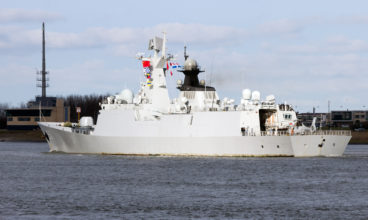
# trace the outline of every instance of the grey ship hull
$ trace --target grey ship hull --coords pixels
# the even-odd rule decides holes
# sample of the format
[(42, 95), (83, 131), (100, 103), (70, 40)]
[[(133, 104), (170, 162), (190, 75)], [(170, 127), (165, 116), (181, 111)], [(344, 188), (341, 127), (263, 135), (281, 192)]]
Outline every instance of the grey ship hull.
[[(80, 153), (104, 154), (141, 155), (162, 155), (185, 156), (288, 156), (302, 157), (319, 156), (341, 156), (350, 140), (351, 136), (334, 135), (326, 135), (286, 136), (240, 136), (218, 137), (185, 137), (181, 136), (175, 137), (165, 137), (133, 136), (129, 137), (125, 136), (110, 136), (88, 135), (77, 133), (73, 133), (70, 129), (59, 126), (55, 123), (38, 123), (47, 139), (51, 152)], [(323, 141), (323, 146), (320, 145)]]

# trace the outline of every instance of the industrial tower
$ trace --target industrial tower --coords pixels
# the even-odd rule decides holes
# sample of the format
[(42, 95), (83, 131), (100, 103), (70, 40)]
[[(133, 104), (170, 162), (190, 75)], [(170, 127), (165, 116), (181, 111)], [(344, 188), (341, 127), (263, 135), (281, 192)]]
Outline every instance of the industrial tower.
[(49, 73), (46, 70), (45, 51), (45, 26), (43, 21), (42, 28), (42, 70), (37, 72), (37, 74), (41, 75), (41, 77), (38, 77), (37, 80), (38, 81), (37, 86), (42, 88), (42, 99), (45, 99), (46, 97), (46, 87), (50, 86), (49, 85), (48, 83), (49, 79), (46, 75)]

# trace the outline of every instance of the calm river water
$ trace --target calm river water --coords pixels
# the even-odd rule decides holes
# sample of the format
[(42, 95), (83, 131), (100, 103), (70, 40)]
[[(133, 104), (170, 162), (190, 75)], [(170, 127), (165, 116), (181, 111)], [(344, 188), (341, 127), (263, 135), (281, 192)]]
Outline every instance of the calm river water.
[(48, 153), (48, 146), (44, 143), (14, 143), (0, 142), (0, 219), (140, 219), (144, 218), (173, 219), (202, 218), (227, 219), (257, 218), (276, 219), (292, 218), (323, 219), (368, 219), (368, 145), (352, 145), (348, 147), (343, 157), (335, 158), (236, 158), (176, 157), (144, 157), (93, 155), (72, 155), (56, 153)]

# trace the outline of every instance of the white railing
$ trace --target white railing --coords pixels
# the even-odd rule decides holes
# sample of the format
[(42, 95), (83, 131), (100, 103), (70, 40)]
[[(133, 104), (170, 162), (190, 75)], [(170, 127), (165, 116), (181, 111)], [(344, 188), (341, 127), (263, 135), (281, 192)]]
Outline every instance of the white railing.
[(288, 131), (276, 131), (278, 132), (274, 131), (261, 131), (261, 136), (286, 136), (290, 135)]
[(298, 133), (286, 131), (261, 131), (260, 135), (263, 136), (294, 136), (313, 135), (322, 135), (326, 136), (328, 135), (347, 136), (351, 136), (351, 131), (349, 130), (318, 130), (314, 132), (306, 132)]

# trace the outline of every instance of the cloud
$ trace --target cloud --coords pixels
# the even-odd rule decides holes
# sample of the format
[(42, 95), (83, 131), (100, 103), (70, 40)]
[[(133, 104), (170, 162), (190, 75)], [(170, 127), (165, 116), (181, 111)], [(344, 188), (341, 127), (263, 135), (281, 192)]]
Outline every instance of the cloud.
[[(246, 37), (247, 31), (243, 29), (224, 26), (217, 26), (198, 24), (168, 23), (155, 25), (157, 26), (142, 28), (92, 28), (76, 35), (75, 42), (76, 42), (82, 45), (84, 41), (90, 42), (90, 44), (98, 45), (119, 44), (117, 45), (126, 44), (124, 45), (133, 44), (141, 44), (141, 42), (151, 38), (155, 35), (160, 34), (164, 31), (168, 34), (168, 39), (170, 43), (185, 43), (183, 42), (203, 44), (227, 42)], [(64, 36), (55, 33), (54, 37), (64, 41), (69, 39)]]
[(279, 19), (281, 20), (276, 20), (264, 23), (264, 24), (259, 25), (256, 32), (259, 33), (255, 35), (269, 34), (268, 35), (282, 34), (286, 34), (286, 36), (293, 36), (300, 33), (303, 30), (304, 26), (303, 22), (294, 21), (287, 19)]
[[(206, 77), (208, 83), (212, 77), (212, 83), (218, 90), (221, 97), (228, 96), (236, 98), (240, 97), (242, 89), (247, 88), (261, 91), (262, 97), (271, 94), (276, 95), (277, 101), (282, 103), (285, 99), (290, 103), (299, 106), (299, 110), (307, 111), (312, 106), (321, 106), (319, 111), (325, 111), (329, 100), (338, 105), (351, 106), (348, 108), (359, 108), (359, 103), (355, 100), (365, 100), (364, 94), (367, 90), (366, 83), (368, 79), (368, 58), (357, 53), (281, 53), (277, 51), (269, 51), (259, 52), (252, 54), (241, 52), (230, 52), (224, 49), (215, 49), (204, 51), (200, 50), (191, 52), (192, 57), (198, 59), (200, 65), (206, 67), (207, 71), (207, 77), (203, 73), (199, 76), (202, 80)], [(212, 57), (215, 57), (213, 65), (213, 71), (210, 70)], [(350, 97), (346, 99), (341, 99), (342, 96)]]
[(351, 15), (349, 16), (340, 16), (333, 19), (331, 20), (335, 23), (340, 24), (368, 24), (368, 16), (366, 15)]
[(0, 69), (0, 79), (1, 77), (0, 84), (1, 91), (0, 102), (3, 103), (8, 103), (11, 105), (15, 105), (21, 102), (26, 102), (31, 99), (33, 99), (35, 94), (37, 94), (38, 90), (36, 87), (36, 69), (21, 63), (17, 63), (11, 62), (3, 65)]
[(39, 10), (35, 10), (15, 9), (0, 9), (0, 23), (21, 22), (34, 22), (51, 21), (58, 20), (62, 18), (61, 14), (56, 13), (43, 11)]
[[(279, 102), (288, 100), (301, 108), (307, 109), (311, 106), (327, 106), (327, 99), (339, 105), (358, 105), (356, 100), (365, 99), (363, 93), (367, 92), (366, 86), (364, 82), (368, 82), (368, 59), (361, 53), (368, 51), (367, 40), (343, 35), (310, 36), (310, 32), (303, 32), (306, 28), (318, 19), (307, 19), (295, 20), (281, 19), (247, 28), (216, 25), (211, 25), (191, 23), (165, 23), (147, 27), (117, 27), (113, 28), (93, 27), (80, 32), (55, 32), (46, 30), (47, 49), (58, 49), (52, 58), (59, 58), (58, 67), (49, 64), (51, 72), (51, 81), (50, 94), (91, 93), (117, 92), (124, 88), (124, 84), (135, 90), (142, 74), (138, 61), (128, 61), (119, 56), (133, 57), (138, 51), (147, 51), (147, 40), (165, 30), (168, 34), (168, 47), (173, 51), (181, 51), (184, 44), (188, 45), (188, 52), (191, 57), (197, 59), (199, 63), (207, 71), (199, 76), (217, 88), (221, 97), (227, 96), (239, 98), (243, 87), (261, 91), (263, 95), (275, 94)], [(38, 53), (35, 60), (39, 61), (41, 41), (41, 28), (31, 29), (19, 26), (0, 26), (0, 33), (0, 55), (6, 56), (10, 50), (21, 51), (25, 48), (30, 48)], [(184, 78), (180, 72), (168, 79), (174, 90), (176, 80)], [(7, 83), (16, 86), (18, 77), (8, 75)], [(30, 85), (34, 80), (34, 75), (26, 79)], [(17, 73), (17, 67), (13, 66), (7, 70)], [(64, 58), (69, 55), (76, 56), (76, 60)], [(179, 61), (183, 63), (183, 57), (179, 56)], [(31, 71), (20, 68), (20, 72)], [(363, 91), (357, 94), (356, 90)], [(91, 48), (96, 50), (85, 50)], [(58, 53), (63, 49), (63, 53)]]
[(249, 35), (248, 30), (242, 28), (238, 28), (227, 26), (206, 25), (202, 24), (194, 24), (172, 23), (166, 24), (161, 24), (154, 27), (153, 31), (157, 32), (158, 31), (163, 30), (170, 33), (170, 37), (174, 43), (181, 43), (185, 42), (192, 43), (203, 43), (226, 42), (235, 40), (237, 41), (241, 38), (245, 38)]
[(51, 83), (50, 92), (61, 95), (76, 94), (90, 94), (95, 93), (100, 94), (121, 92), (125, 84), (130, 86), (135, 89), (138, 85), (139, 76), (144, 74), (139, 68), (121, 67), (109, 67), (107, 62), (105, 60), (93, 59), (91, 60), (87, 60), (81, 63), (76, 63), (56, 68), (52, 68), (51, 73)]
[[(160, 33), (164, 30), (169, 33), (169, 41), (173, 43), (179, 42), (202, 43), (212, 43), (217, 42), (230, 41), (238, 38), (244, 34), (244, 31), (226, 27), (209, 26), (194, 24), (162, 24), (148, 28), (113, 28), (109, 29), (105, 28), (91, 28), (79, 33), (67, 33), (47, 31), (47, 26), (46, 29), (46, 34), (47, 46), (51, 48), (72, 48), (95, 47), (107, 47), (110, 45), (125, 45), (124, 50), (127, 45), (135, 45), (147, 40), (156, 34)], [(18, 48), (26, 46), (39, 46), (41, 39), (41, 28), (39, 29), (28, 30), (20, 27), (8, 26), (0, 27), (0, 44), (2, 48)]]
[(328, 46), (328, 50), (332, 52), (345, 52), (343, 53), (352, 52), (364, 52), (368, 51), (368, 44), (365, 40), (355, 39), (348, 39), (348, 38), (344, 36), (339, 35), (337, 36), (332, 36), (328, 39), (327, 40)]
[[(125, 54), (124, 50), (129, 46), (137, 47), (141, 42), (145, 41), (155, 35), (160, 34), (164, 31), (168, 33), (168, 41), (172, 44), (190, 44), (219, 46), (230, 45), (237, 45), (244, 42), (244, 40), (256, 34), (264, 35), (281, 34), (292, 34), (298, 31), (297, 25), (283, 19), (282, 21), (266, 24), (259, 29), (251, 31), (247, 29), (227, 26), (208, 25), (191, 23), (190, 24), (180, 23), (165, 23), (156, 25), (151, 27), (133, 28), (128, 27), (120, 28), (106, 28), (98, 27), (90, 28), (78, 33), (70, 32), (54, 32), (46, 30), (47, 46), (51, 48), (74, 48), (97, 47), (108, 47), (111, 45), (117, 46), (116, 54)], [(0, 41), (3, 48), (19, 48), (25, 46), (35, 46), (40, 44), (41, 37), (41, 29), (27, 29), (20, 27), (9, 26), (0, 28), (0, 36), (4, 36), (7, 41)]]
[(364, 52), (368, 52), (368, 42), (364, 39), (365, 40), (359, 39), (352, 39), (346, 36), (342, 35), (331, 35), (324, 39), (318, 40), (314, 40), (313, 42), (303, 43), (305, 42), (299, 43), (301, 42), (293, 43), (288, 42), (285, 44), (280, 44), (280, 42), (275, 44), (268, 42), (260, 42), (260, 48), (266, 51), (270, 51), (279, 53), (290, 54), (302, 54), (306, 55), (315, 54), (347, 54)]
[(305, 45), (283, 45), (278, 47), (277, 51), (284, 53), (305, 53), (317, 53), (321, 52), (321, 48), (319, 46), (315, 45), (307, 45), (303, 44)]

